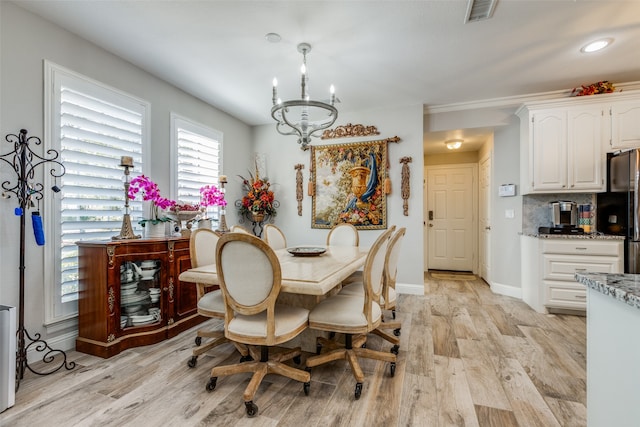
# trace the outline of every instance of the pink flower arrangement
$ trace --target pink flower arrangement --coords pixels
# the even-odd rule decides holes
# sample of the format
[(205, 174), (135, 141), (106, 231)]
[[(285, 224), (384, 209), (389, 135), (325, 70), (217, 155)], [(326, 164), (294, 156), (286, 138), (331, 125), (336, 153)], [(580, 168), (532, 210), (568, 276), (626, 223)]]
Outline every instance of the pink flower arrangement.
[[(140, 192), (144, 201), (152, 201), (152, 212), (153, 218), (150, 219), (153, 223), (169, 221), (169, 218), (159, 218), (159, 213), (158, 209), (166, 209), (171, 208), (176, 205), (175, 201), (162, 197), (157, 184), (144, 175), (139, 175), (131, 180), (128, 192), (129, 199), (134, 200)], [(144, 225), (145, 220), (140, 222)]]
[(203, 207), (216, 206), (226, 207), (227, 202), (224, 198), (224, 193), (219, 189), (215, 186), (211, 185), (206, 185), (200, 188), (201, 203), (199, 204)]

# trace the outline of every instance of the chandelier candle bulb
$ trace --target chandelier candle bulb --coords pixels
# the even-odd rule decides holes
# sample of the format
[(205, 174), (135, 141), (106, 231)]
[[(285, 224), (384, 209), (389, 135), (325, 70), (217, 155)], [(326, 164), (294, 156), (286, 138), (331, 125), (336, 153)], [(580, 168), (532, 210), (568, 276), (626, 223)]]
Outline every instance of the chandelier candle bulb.
[(335, 89), (334, 85), (331, 85), (330, 87), (331, 101), (330, 100), (332, 106), (333, 105), (335, 104)]

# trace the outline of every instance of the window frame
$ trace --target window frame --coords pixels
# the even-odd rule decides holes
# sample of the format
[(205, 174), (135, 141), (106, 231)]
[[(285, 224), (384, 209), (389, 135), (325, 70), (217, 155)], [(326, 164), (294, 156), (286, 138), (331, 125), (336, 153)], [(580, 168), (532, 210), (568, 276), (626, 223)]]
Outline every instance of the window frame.
[[(44, 59), (44, 150), (53, 149), (61, 153), (60, 132), (60, 95), (59, 86), (64, 82), (70, 82), (69, 86), (91, 94), (103, 100), (113, 102), (117, 105), (126, 105), (135, 106), (142, 109), (141, 140), (143, 165), (141, 173), (146, 173), (149, 167), (150, 155), (150, 129), (151, 107), (149, 102), (125, 92)], [(76, 317), (78, 312), (77, 299), (66, 302), (61, 302), (61, 285), (60, 281), (61, 265), (61, 199), (53, 195), (44, 199), (44, 207), (47, 213), (45, 217), (45, 238), (48, 244), (45, 246), (43, 279), (44, 289), (44, 322), (45, 326)], [(43, 179), (45, 188), (50, 188), (55, 184), (54, 179), (50, 174), (45, 174)], [(44, 272), (54, 272), (51, 274), (44, 274)]]
[[(170, 167), (171, 181), (171, 195), (172, 199), (178, 201), (178, 133), (180, 129), (200, 135), (204, 137), (216, 140), (219, 146), (218, 151), (218, 176), (214, 182), (208, 183), (220, 188), (218, 180), (223, 173), (223, 159), (224, 133), (221, 131), (195, 121), (171, 111), (170, 118), (170, 147), (171, 157)], [(219, 211), (216, 213), (217, 217), (220, 213)]]

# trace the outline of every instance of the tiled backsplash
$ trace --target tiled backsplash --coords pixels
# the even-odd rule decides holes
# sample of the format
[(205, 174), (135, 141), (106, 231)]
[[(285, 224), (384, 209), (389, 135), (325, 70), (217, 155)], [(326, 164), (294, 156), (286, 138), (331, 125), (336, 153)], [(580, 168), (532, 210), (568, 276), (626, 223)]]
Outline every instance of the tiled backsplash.
[[(556, 201), (572, 201), (578, 204), (592, 204), (594, 210), (596, 207), (596, 201), (595, 194), (589, 193), (575, 193), (571, 194), (553, 194), (527, 195), (523, 196), (523, 234), (537, 234), (540, 226), (553, 226), (552, 222), (551, 209), (548, 203)], [(594, 211), (592, 223), (595, 224), (595, 214), (598, 213)]]

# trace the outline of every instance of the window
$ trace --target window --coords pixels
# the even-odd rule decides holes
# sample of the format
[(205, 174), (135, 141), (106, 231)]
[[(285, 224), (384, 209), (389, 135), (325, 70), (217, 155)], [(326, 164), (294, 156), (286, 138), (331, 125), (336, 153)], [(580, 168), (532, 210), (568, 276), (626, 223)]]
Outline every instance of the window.
[[(66, 169), (65, 175), (52, 184), (60, 186), (61, 192), (51, 198), (48, 223), (48, 253), (45, 259), (45, 271), (55, 272), (46, 277), (45, 292), (49, 307), (46, 316), (47, 322), (74, 314), (77, 310), (78, 274), (78, 249), (75, 242), (82, 240), (103, 240), (119, 234), (122, 223), (124, 201), (123, 168), (118, 165), (123, 155), (134, 157), (133, 175), (143, 173), (145, 162), (145, 150), (149, 107), (147, 103), (53, 64), (45, 62), (46, 90), (45, 104), (46, 132), (51, 132), (45, 139), (50, 147), (60, 152), (60, 158)], [(142, 203), (137, 201), (130, 201), (132, 223), (135, 228), (142, 212)]]
[[(223, 136), (221, 132), (193, 122), (174, 114), (171, 115), (172, 155), (175, 163), (172, 175), (175, 179), (173, 198), (181, 202), (196, 203), (200, 201), (200, 188), (205, 185), (214, 185), (219, 188), (218, 178), (221, 172), (221, 153)], [(219, 208), (209, 208), (209, 217), (215, 220), (219, 217)]]

